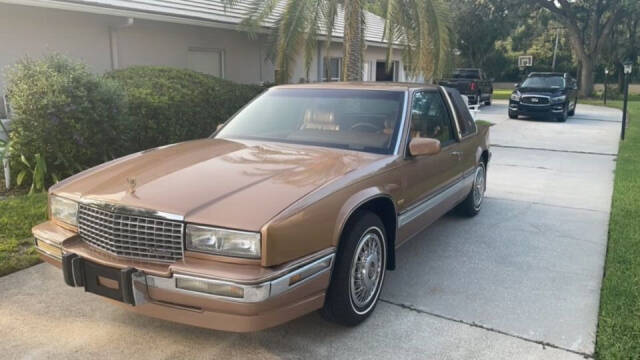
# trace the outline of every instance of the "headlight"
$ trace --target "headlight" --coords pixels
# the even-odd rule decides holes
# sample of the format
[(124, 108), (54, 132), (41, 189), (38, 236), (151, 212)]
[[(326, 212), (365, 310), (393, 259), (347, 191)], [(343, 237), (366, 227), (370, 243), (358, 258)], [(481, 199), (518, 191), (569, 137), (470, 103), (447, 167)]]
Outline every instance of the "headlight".
[(513, 94), (512, 92), (510, 99), (514, 101), (520, 101), (520, 93), (518, 92), (514, 92)]
[(63, 198), (57, 196), (51, 195), (49, 202), (50, 206), (50, 210), (52, 218), (70, 225), (77, 226), (77, 219), (78, 205), (76, 202)]
[(553, 97), (551, 98), (551, 102), (554, 103), (561, 103), (566, 101), (566, 95), (560, 95), (562, 96)]
[(261, 254), (261, 238), (260, 233), (238, 231), (209, 227), (188, 224), (186, 228), (186, 246), (187, 250), (200, 251), (218, 255), (251, 258), (260, 258)]

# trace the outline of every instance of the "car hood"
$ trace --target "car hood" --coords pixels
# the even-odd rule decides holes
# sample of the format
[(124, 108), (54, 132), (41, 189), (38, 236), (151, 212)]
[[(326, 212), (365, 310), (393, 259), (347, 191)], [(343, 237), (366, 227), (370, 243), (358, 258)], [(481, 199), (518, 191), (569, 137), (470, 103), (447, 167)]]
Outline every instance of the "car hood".
[(335, 179), (385, 156), (376, 154), (320, 147), (221, 139), (203, 139), (154, 149), (130, 155), (86, 171), (62, 182), (52, 188), (52, 193), (76, 200), (99, 201), (180, 215), (188, 222), (256, 231), (277, 214), (308, 193)]
[(530, 95), (551, 96), (557, 96), (562, 95), (565, 93), (564, 91), (559, 89), (531, 88), (520, 88), (516, 90), (518, 91), (523, 95)]

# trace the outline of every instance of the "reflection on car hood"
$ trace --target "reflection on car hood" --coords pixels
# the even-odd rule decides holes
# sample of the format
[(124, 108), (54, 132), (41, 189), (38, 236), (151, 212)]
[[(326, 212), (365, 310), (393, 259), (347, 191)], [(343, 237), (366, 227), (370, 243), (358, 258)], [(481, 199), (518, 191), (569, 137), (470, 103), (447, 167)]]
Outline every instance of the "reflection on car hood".
[(256, 231), (270, 219), (299, 199), (320, 186), (384, 156), (375, 154), (328, 148), (272, 143), (216, 139), (204, 139), (158, 148), (135, 154), (89, 170), (67, 180), (52, 188), (53, 193), (75, 199), (96, 200), (165, 212), (184, 216), (186, 221)]

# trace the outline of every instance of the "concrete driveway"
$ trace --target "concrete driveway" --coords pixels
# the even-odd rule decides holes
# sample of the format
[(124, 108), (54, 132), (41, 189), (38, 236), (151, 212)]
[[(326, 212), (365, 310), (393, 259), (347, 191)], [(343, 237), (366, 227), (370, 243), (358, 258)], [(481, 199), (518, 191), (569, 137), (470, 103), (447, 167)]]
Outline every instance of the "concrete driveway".
[(252, 334), (233, 334), (200, 329), (134, 315), (95, 296), (65, 286), (58, 270), (45, 263), (0, 279), (0, 358), (122, 358), (131, 359), (222, 358), (308, 358), (511, 359), (579, 359), (593, 354), (601, 280), (605, 255), (620, 113), (609, 109), (580, 105), (577, 114), (566, 123), (507, 119), (505, 102), (499, 102), (493, 106), (483, 108), (479, 117), (497, 123), (492, 129), (493, 159), (489, 169), (488, 196), (481, 214), (470, 220), (450, 214), (398, 250), (398, 271), (388, 273), (380, 304), (371, 318), (359, 327), (345, 328), (324, 322), (316, 313), (276, 328)]

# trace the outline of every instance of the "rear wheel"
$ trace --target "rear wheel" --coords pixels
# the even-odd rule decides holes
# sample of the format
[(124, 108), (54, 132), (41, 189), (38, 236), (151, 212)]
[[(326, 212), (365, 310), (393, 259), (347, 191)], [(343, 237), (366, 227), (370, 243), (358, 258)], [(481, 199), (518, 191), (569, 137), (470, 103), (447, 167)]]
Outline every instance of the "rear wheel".
[(491, 106), (492, 104), (492, 96), (490, 95), (487, 101), (484, 102), (484, 105), (487, 106)]
[(576, 100), (573, 107), (568, 113), (569, 116), (574, 116), (575, 114), (576, 109), (577, 105), (577, 98)]
[(481, 162), (476, 168), (473, 186), (470, 192), (464, 201), (458, 205), (457, 210), (466, 216), (473, 217), (479, 213), (483, 202), (486, 189), (486, 166), (484, 162)]
[(349, 326), (357, 325), (366, 319), (375, 309), (383, 283), (386, 267), (387, 245), (385, 228), (379, 217), (370, 211), (363, 211), (354, 215), (353, 220), (348, 223), (343, 232), (339, 251), (337, 255), (332, 277), (323, 308), (321, 313), (325, 319)]

